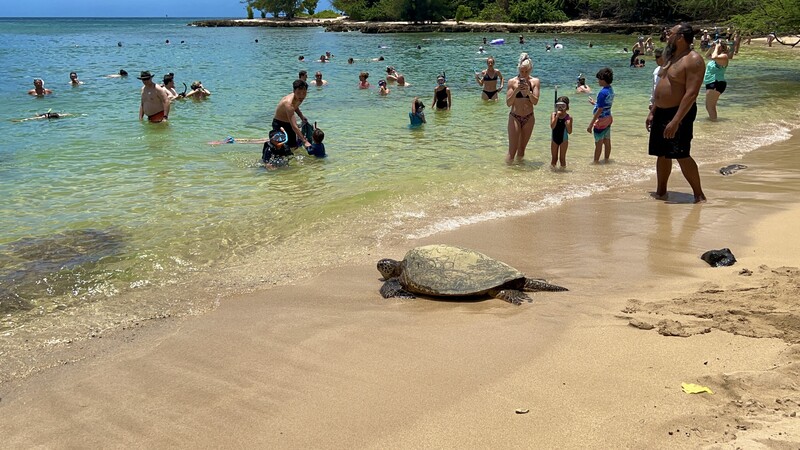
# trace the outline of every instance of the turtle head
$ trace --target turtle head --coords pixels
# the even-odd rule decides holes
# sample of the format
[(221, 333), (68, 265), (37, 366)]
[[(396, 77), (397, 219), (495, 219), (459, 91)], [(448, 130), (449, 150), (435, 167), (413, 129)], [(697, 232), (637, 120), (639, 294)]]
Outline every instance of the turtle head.
[(382, 259), (377, 263), (377, 267), (378, 271), (382, 274), (383, 278), (386, 280), (400, 276), (402, 269), (402, 262), (386, 258), (388, 259)]

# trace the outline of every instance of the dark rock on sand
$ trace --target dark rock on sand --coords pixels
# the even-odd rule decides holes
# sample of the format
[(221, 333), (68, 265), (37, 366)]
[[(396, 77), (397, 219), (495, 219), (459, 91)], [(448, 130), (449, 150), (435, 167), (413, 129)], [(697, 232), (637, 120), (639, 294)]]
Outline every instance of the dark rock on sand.
[(730, 249), (726, 248), (718, 250), (711, 250), (704, 253), (701, 257), (706, 262), (713, 267), (730, 266), (734, 264), (736, 260)]
[(732, 175), (740, 170), (745, 169), (748, 167), (746, 165), (738, 164), (733, 164), (722, 168), (718, 171), (724, 176)]

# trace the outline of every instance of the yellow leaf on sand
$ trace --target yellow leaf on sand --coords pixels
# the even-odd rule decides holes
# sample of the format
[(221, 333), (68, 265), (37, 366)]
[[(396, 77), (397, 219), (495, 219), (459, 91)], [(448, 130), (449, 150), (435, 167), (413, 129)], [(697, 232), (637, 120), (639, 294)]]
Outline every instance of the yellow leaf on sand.
[(714, 393), (707, 387), (691, 383), (682, 383), (682, 389), (684, 393), (693, 394), (703, 393), (706, 392), (710, 394)]

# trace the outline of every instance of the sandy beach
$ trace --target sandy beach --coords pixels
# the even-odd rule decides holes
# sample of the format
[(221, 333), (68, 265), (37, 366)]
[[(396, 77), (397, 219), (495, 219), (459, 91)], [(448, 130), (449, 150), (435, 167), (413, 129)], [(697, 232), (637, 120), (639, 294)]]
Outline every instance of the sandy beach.
[[(700, 167), (708, 204), (691, 205), (690, 189), (676, 166), (670, 184), (670, 202), (651, 199), (654, 181), (575, 200), (530, 216), (486, 222), (409, 243), (405, 248), (377, 248), (360, 263), (339, 267), (289, 286), (222, 300), (216, 309), (198, 317), (162, 320), (101, 339), (63, 346), (45, 371), (0, 385), (0, 432), (3, 448), (66, 447), (456, 448), (797, 448), (800, 442), (798, 379), (798, 241), (794, 235), (800, 224), (799, 136), (734, 160), (749, 167), (725, 178), (712, 166)], [(409, 247), (438, 242), (471, 247), (571, 290), (567, 292), (533, 294), (533, 303), (516, 306), (491, 298), (468, 302), (383, 300), (378, 293), (381, 282), (373, 262), (382, 257), (401, 258)], [(707, 250), (729, 247), (739, 261), (732, 267), (711, 268), (698, 257)], [(682, 393), (682, 382), (707, 386), (714, 393)]]

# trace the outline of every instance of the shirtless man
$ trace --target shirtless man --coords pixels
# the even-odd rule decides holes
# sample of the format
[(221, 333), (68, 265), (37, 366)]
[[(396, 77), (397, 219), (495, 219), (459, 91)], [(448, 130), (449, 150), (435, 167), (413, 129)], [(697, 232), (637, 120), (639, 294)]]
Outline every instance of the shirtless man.
[(646, 129), (650, 132), (649, 145), (649, 154), (657, 157), (657, 181), (656, 198), (667, 199), (667, 183), (672, 169), (673, 159), (677, 159), (683, 174), (693, 190), (695, 203), (705, 202), (706, 198), (702, 190), (698, 167), (690, 154), (693, 126), (697, 111), (696, 100), (703, 81), (705, 66), (703, 59), (699, 54), (691, 49), (694, 33), (693, 27), (686, 23), (681, 23), (667, 31), (667, 43), (658, 82), (653, 92), (653, 106), (646, 120)]
[(76, 86), (84, 84), (83, 82), (78, 79), (78, 76), (76, 72), (71, 72), (70, 75), (70, 83), (72, 86)]
[(280, 100), (277, 106), (272, 123), (272, 130), (280, 130), (282, 126), (286, 133), (288, 145), (293, 148), (297, 146), (297, 135), (301, 138), (304, 146), (310, 145), (298, 126), (294, 117), (296, 113), (304, 123), (308, 121), (299, 108), (299, 107), (306, 97), (308, 88), (308, 83), (299, 79), (294, 81), (293, 86), (293, 92), (287, 95)]
[(42, 79), (37, 78), (33, 80), (34, 89), (29, 90), (27, 94), (41, 97), (46, 95), (53, 94), (51, 90), (44, 88)]
[(174, 77), (174, 73), (169, 73), (163, 76), (163, 82), (161, 86), (162, 87), (167, 90), (170, 101), (172, 101), (178, 98), (183, 96), (175, 90), (175, 86)]
[(329, 84), (326, 80), (322, 79), (322, 75), (321, 71), (317, 71), (315, 74), (315, 78), (309, 83), (319, 87)]
[(157, 123), (168, 120), (168, 116), (170, 108), (170, 100), (167, 90), (155, 84), (152, 80), (153, 76), (149, 71), (142, 71), (139, 78), (144, 84), (141, 93), (141, 100), (139, 114), (139, 121), (143, 120), (144, 115), (148, 115), (148, 120), (153, 123)]

